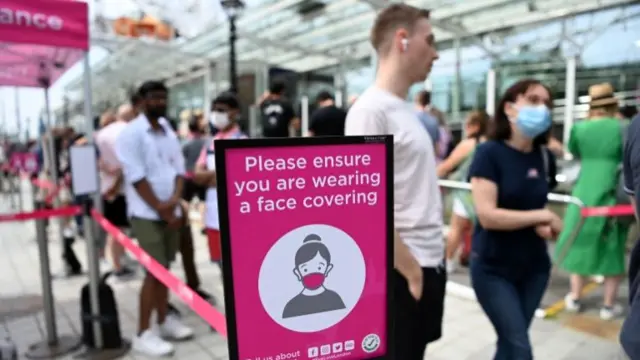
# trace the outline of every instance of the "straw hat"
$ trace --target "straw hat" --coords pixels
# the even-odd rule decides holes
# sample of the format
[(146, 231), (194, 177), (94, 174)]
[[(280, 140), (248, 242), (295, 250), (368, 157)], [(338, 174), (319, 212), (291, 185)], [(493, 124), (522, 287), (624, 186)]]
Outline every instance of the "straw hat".
[(619, 103), (618, 99), (614, 95), (614, 91), (613, 86), (609, 83), (603, 83), (590, 86), (588, 92), (590, 99), (590, 107), (598, 107), (617, 104)]

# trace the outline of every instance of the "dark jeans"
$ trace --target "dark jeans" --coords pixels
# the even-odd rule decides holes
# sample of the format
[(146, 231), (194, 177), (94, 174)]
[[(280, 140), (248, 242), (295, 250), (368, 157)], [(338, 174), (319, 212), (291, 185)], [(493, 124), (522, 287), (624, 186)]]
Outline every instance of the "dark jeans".
[(540, 269), (526, 271), (524, 266), (518, 269), (491, 266), (480, 260), (474, 259), (472, 253), (471, 272), (471, 279), (478, 301), (494, 327), (498, 337), (497, 349), (493, 360), (533, 360), (533, 354), (528, 332), (532, 319), (546, 289), (550, 273), (550, 268), (541, 265)]
[(630, 307), (629, 312), (621, 330), (620, 337), (620, 342), (628, 357), (633, 360), (640, 360), (640, 272), (640, 243), (637, 243), (632, 252), (629, 269), (630, 293)]
[(444, 301), (447, 278), (446, 270), (442, 267), (437, 268), (422, 268), (423, 278), (423, 291), (421, 299), (416, 301), (409, 291), (407, 280), (397, 270), (392, 274), (394, 283), (394, 294), (393, 333), (395, 345), (393, 359), (400, 360), (424, 360), (427, 345), (441, 337), (444, 308)]

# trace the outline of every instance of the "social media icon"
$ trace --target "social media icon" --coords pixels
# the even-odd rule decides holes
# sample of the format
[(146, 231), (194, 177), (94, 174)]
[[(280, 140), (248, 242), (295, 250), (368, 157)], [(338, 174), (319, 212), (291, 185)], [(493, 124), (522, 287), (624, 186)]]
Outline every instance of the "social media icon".
[(331, 345), (322, 345), (320, 349), (320, 354), (323, 355), (329, 355), (331, 352)]
[(349, 340), (344, 342), (344, 347), (345, 351), (351, 351), (355, 349), (355, 341), (353, 340)]
[(318, 348), (316, 347), (310, 347), (312, 348), (308, 348), (308, 356), (309, 358), (313, 358), (318, 357)]
[(340, 341), (339, 343), (334, 343), (333, 346), (333, 353), (339, 353), (343, 351), (343, 345)]

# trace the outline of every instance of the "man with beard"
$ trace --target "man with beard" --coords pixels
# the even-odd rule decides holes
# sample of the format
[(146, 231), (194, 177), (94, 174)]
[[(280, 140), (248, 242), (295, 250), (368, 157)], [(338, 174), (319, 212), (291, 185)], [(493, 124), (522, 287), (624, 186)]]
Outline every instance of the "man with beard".
[[(180, 144), (177, 136), (166, 119), (168, 91), (163, 82), (148, 81), (141, 86), (138, 92), (141, 98), (141, 114), (122, 130), (116, 142), (116, 153), (124, 176), (126, 200), (131, 227), (142, 249), (167, 269), (174, 259), (179, 244), (180, 228), (183, 223), (183, 213), (180, 205), (183, 189), (183, 178), (185, 174), (185, 166)], [(156, 356), (165, 356), (174, 352), (174, 346), (163, 339), (183, 340), (193, 336), (193, 331), (184, 325), (176, 316), (168, 315), (168, 288), (147, 271), (140, 294), (139, 323), (138, 335), (133, 339), (132, 346), (134, 350), (147, 355)], [(151, 316), (155, 309), (158, 329), (151, 329)]]
[(444, 267), (444, 243), (442, 231), (442, 214), (441, 195), (438, 187), (433, 143), (419, 121), (412, 106), (405, 101), (409, 89), (413, 84), (424, 81), (438, 56), (431, 24), (429, 11), (404, 4), (393, 4), (382, 10), (375, 20), (371, 34), (371, 41), (379, 59), (375, 83), (360, 96), (348, 113), (345, 129), (345, 135), (394, 135), (394, 212), (395, 224), (394, 255), (395, 275), (394, 288), (395, 310), (393, 316), (395, 344), (392, 358), (406, 360), (422, 360), (428, 343), (440, 338), (441, 334), (446, 278)]

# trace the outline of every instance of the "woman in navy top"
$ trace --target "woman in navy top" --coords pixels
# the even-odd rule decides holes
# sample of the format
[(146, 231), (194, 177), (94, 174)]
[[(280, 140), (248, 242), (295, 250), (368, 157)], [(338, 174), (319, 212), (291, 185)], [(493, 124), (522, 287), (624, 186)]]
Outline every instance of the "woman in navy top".
[(469, 174), (478, 221), (474, 231), (471, 259), (471, 280), (477, 299), (495, 328), (498, 338), (495, 360), (525, 360), (534, 359), (528, 333), (533, 317), (547, 286), (551, 265), (545, 240), (555, 238), (561, 230), (562, 223), (559, 217), (546, 208), (548, 191), (555, 186), (555, 159), (545, 146), (549, 136), (551, 123), (550, 110), (551, 98), (549, 90), (536, 80), (522, 80), (507, 90), (496, 108), (493, 130), (489, 141), (478, 146)]

